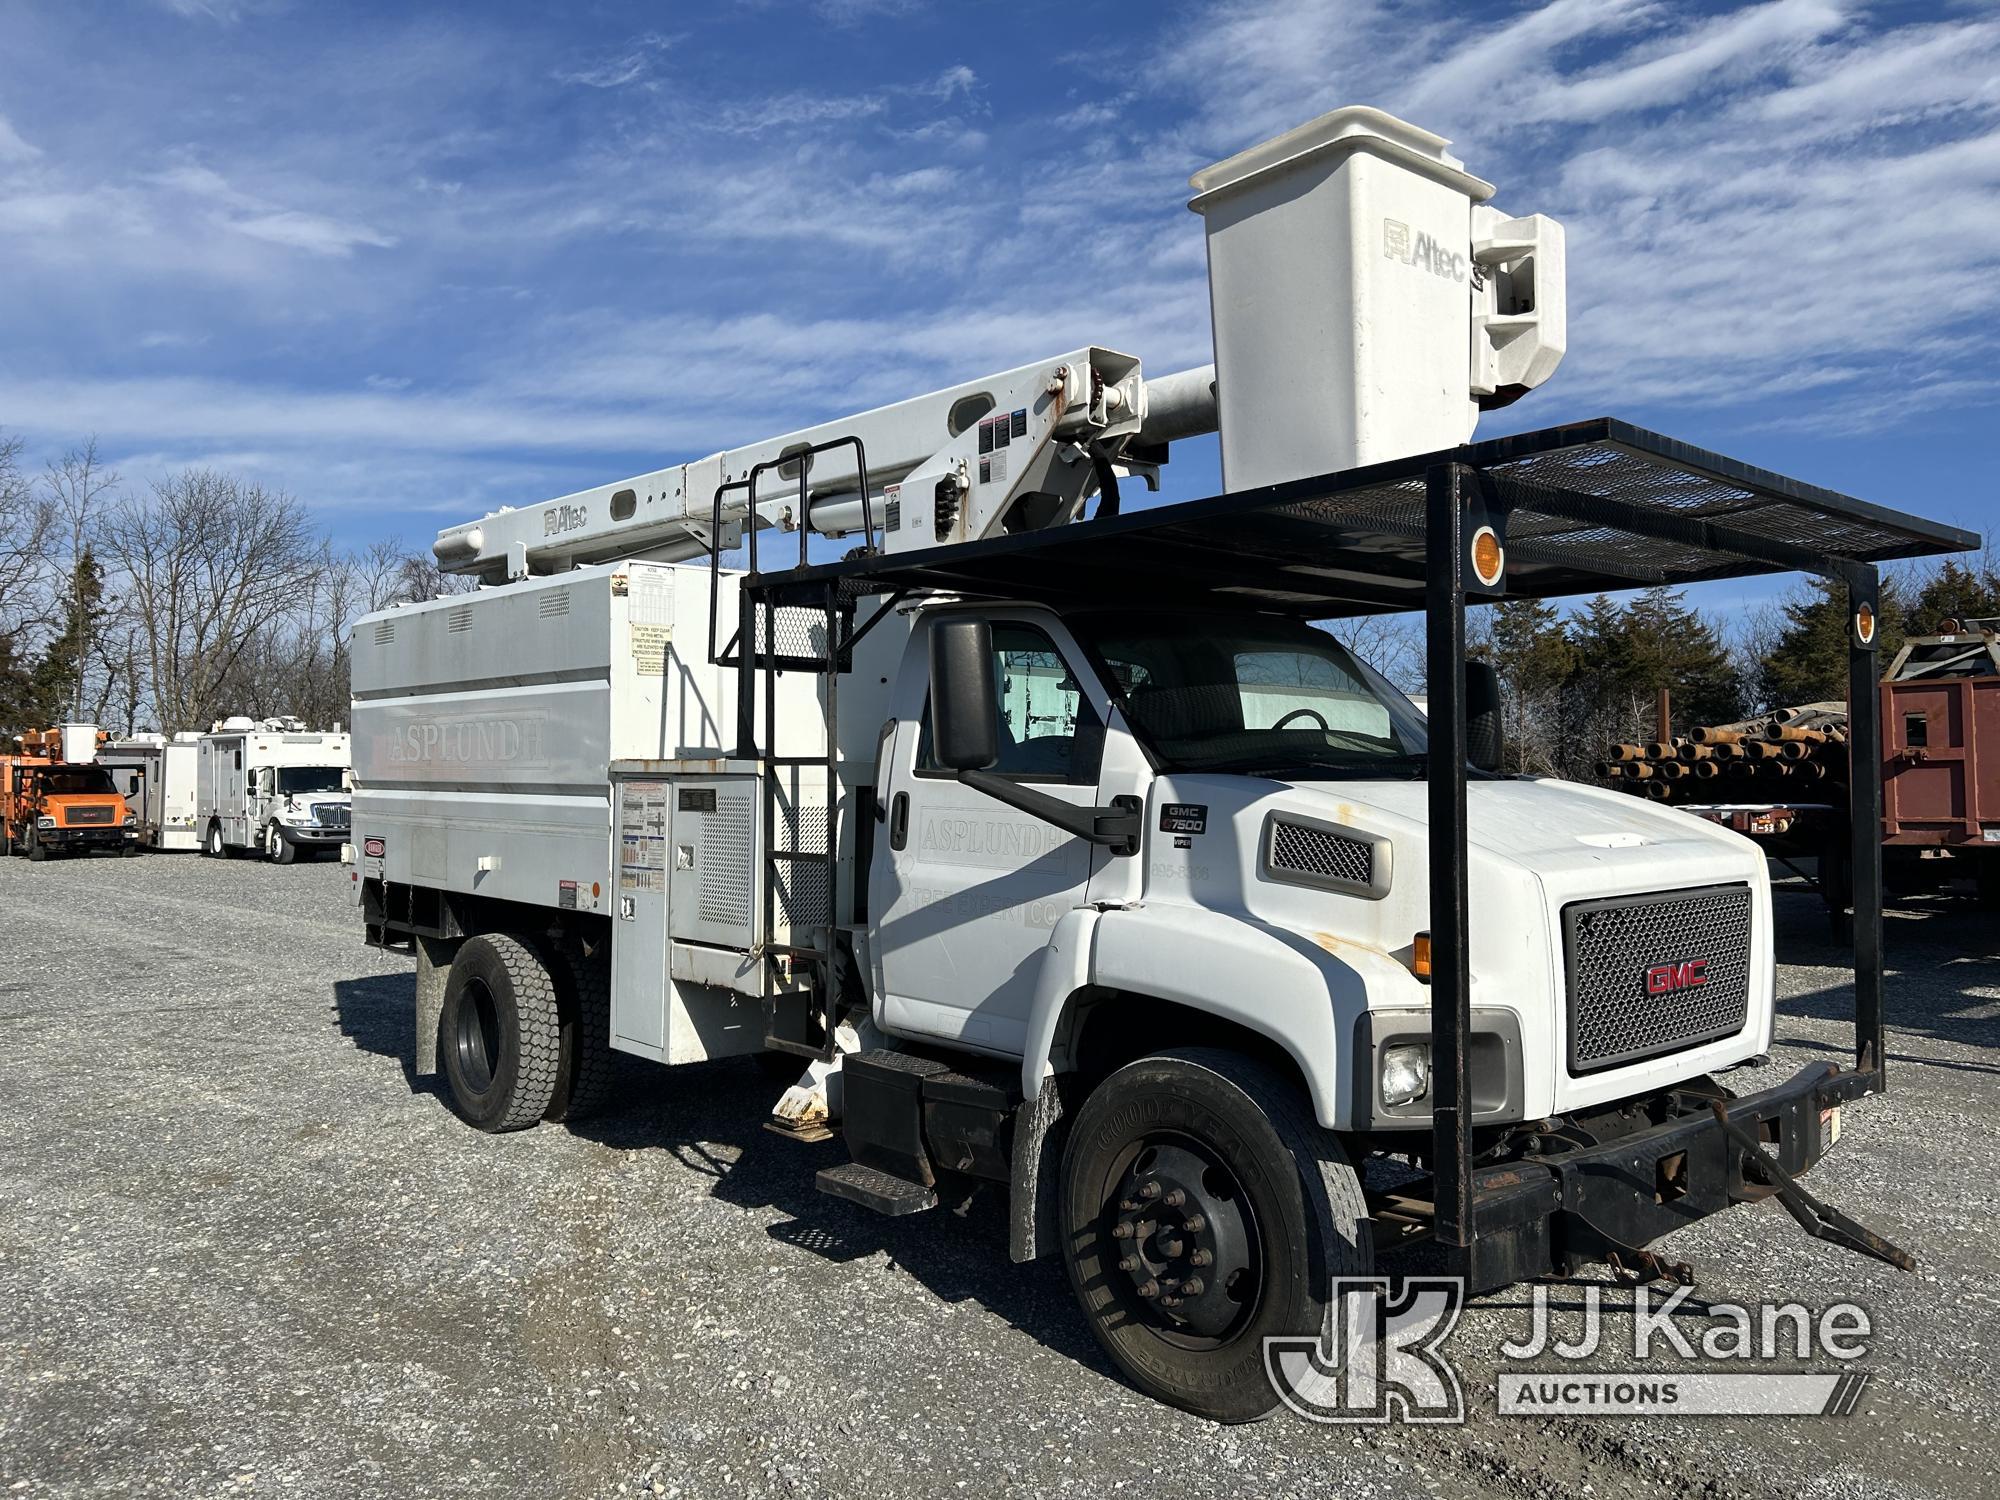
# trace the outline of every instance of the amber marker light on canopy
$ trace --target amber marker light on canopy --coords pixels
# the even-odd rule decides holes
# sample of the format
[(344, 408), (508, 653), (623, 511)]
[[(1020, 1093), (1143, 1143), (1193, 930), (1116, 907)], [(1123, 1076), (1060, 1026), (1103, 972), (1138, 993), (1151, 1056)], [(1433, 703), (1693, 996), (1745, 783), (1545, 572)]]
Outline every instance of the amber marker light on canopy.
[(1504, 551), (1492, 527), (1480, 527), (1474, 534), (1471, 544), (1471, 562), (1475, 576), (1482, 585), (1488, 588), (1498, 586), (1504, 566)]
[(1857, 639), (1864, 645), (1872, 643), (1876, 630), (1875, 612), (1871, 606), (1865, 603), (1856, 610), (1854, 624)]
[(1428, 983), (1432, 976), (1432, 950), (1431, 935), (1427, 932), (1420, 932), (1413, 938), (1411, 968), (1415, 976)]

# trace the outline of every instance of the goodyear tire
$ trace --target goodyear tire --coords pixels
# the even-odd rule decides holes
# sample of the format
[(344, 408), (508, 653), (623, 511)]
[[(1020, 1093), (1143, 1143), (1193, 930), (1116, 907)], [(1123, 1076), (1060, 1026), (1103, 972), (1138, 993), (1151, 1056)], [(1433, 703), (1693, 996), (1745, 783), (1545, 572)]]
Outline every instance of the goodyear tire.
[(440, 1051), (454, 1106), (465, 1122), (490, 1133), (507, 1132), (536, 1124), (546, 1113), (556, 1087), (560, 1055), (559, 1005), (550, 968), (538, 949), (513, 934), (488, 934), (462, 943), (447, 976), (440, 1026)]
[(572, 940), (563, 944), (554, 967), (559, 1023), (559, 1049), (555, 1088), (542, 1118), (557, 1122), (579, 1120), (599, 1111), (612, 1093), (615, 1061), (610, 1044), (610, 982), (608, 945), (600, 943), (595, 953), (586, 953), (581, 942)]
[(1266, 1417), (1280, 1405), (1264, 1367), (1264, 1339), (1322, 1334), (1334, 1278), (1372, 1273), (1372, 1240), (1360, 1180), (1333, 1136), (1318, 1125), (1298, 1084), (1253, 1059), (1222, 1049), (1184, 1048), (1138, 1059), (1113, 1073), (1090, 1094), (1076, 1118), (1063, 1158), (1061, 1191), (1063, 1252), (1073, 1289), (1099, 1342), (1128, 1378), (1154, 1398), (1221, 1423)]

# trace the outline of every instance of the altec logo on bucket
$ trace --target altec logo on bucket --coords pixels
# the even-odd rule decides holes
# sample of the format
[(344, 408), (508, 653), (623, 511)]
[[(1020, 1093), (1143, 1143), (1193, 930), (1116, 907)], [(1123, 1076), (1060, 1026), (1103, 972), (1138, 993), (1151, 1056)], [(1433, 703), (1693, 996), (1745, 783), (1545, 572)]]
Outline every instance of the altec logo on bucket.
[(1653, 966), (1645, 971), (1646, 992), (1650, 995), (1661, 995), (1706, 984), (1707, 960), (1695, 959)]

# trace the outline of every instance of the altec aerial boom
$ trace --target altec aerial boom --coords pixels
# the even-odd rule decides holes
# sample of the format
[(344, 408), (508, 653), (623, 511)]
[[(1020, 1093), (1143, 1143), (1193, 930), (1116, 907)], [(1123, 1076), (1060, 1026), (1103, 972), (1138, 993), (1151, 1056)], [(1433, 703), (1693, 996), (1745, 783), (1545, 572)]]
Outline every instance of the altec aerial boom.
[(1232, 491), (1452, 446), (1470, 437), (1480, 409), (1507, 404), (1552, 375), (1566, 346), (1562, 228), (1541, 214), (1511, 219), (1488, 205), (1493, 186), (1466, 173), (1441, 138), (1372, 109), (1345, 109), (1207, 169), (1193, 179), (1208, 239), (1217, 364), (1147, 381), (1138, 358), (1093, 345), (885, 406), (442, 531), (434, 547), (441, 566), (495, 581), (621, 558), (685, 560), (737, 545), (745, 524), (842, 536), (874, 527), (887, 554), (1066, 524), (1121, 475), (1151, 477), (1171, 441), (1221, 430), (1225, 483)]
[[(417, 956), (416, 1066), (445, 1074), (458, 1112), (488, 1131), (576, 1117), (601, 1097), (614, 1049), (669, 1064), (769, 1051), (804, 1068), (774, 1122), (809, 1140), (841, 1129), (850, 1159), (817, 1174), (822, 1191), (888, 1214), (922, 1213), (988, 1182), (1008, 1195), (1012, 1257), (1061, 1254), (1092, 1330), (1131, 1380), (1160, 1398), (1230, 1421), (1272, 1409), (1264, 1340), (1330, 1329), (1334, 1279), (1371, 1273), (1377, 1248), (1427, 1239), (1475, 1289), (1604, 1261), (1633, 1275), (1679, 1274), (1647, 1247), (1693, 1218), (1772, 1193), (1813, 1233), (1903, 1266), (1908, 1255), (1814, 1200), (1797, 1181), (1836, 1141), (1840, 1106), (1883, 1087), (1879, 838), (1855, 839), (1856, 1057), (1735, 1092), (1722, 1075), (1766, 1062), (1776, 1015), (1770, 880), (1758, 849), (1729, 831), (1610, 791), (1502, 775), (1496, 678), (1464, 655), (1466, 604), (1806, 570), (1841, 582), (1852, 601), (1856, 828), (1880, 822), (1872, 657), (1877, 561), (1964, 548), (1978, 539), (1604, 420), (1470, 443), (1478, 414), (1546, 381), (1564, 348), (1562, 230), (1541, 216), (1506, 217), (1436, 137), (1374, 110), (1341, 109), (1193, 178), (1207, 239), (1216, 365), (1148, 380), (1137, 358), (1086, 342), (1042, 362), (444, 531), (436, 555), (489, 587), (372, 615), (355, 628), (353, 854), (367, 938)], [(1426, 617), (1429, 717), (1312, 622), (1419, 608)], [(1177, 440), (1219, 432), (1226, 494), (1145, 511), (1120, 508), (1119, 483), (1149, 477)], [(1369, 1189), (1361, 1167), (1381, 1155), (1417, 1168), (1393, 1193)], [(852, 535), (844, 558), (813, 561), (812, 535)], [(723, 571), (716, 553), (743, 539), (750, 570)]]

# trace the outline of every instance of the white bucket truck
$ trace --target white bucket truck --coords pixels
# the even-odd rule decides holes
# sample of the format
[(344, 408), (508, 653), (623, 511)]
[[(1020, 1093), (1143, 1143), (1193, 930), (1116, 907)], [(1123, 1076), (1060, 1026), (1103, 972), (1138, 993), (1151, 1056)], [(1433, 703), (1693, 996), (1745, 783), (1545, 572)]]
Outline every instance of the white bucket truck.
[(337, 853), (349, 834), (351, 797), (348, 785), (352, 737), (345, 732), (310, 732), (299, 720), (235, 717), (222, 721), (197, 741), (197, 820), (204, 855), (217, 858), (250, 852), (284, 865), (318, 852)]
[[(817, 1174), (824, 1191), (886, 1214), (921, 1212), (987, 1182), (1009, 1195), (1014, 1259), (1061, 1254), (1087, 1321), (1123, 1371), (1150, 1394), (1227, 1421), (1273, 1409), (1265, 1341), (1326, 1330), (1342, 1277), (1368, 1274), (1378, 1244), (1435, 1243), (1476, 1290), (1601, 1260), (1647, 1276), (1674, 1270), (1644, 1247), (1683, 1222), (1774, 1191), (1814, 1232), (1892, 1260), (1906, 1256), (1810, 1199), (1794, 1178), (1833, 1144), (1840, 1103), (1881, 1087), (1879, 922), (1857, 921), (1859, 1058), (1738, 1099), (1716, 1077), (1767, 1052), (1775, 1012), (1770, 890), (1759, 851), (1715, 826), (1596, 789), (1499, 775), (1495, 682), (1463, 653), (1467, 598), (1542, 597), (1810, 566), (1845, 577), (1863, 615), (1876, 557), (1952, 549), (1965, 537), (1604, 421), (1463, 447), (1479, 412), (1543, 381), (1562, 351), (1562, 233), (1545, 218), (1505, 218), (1436, 137), (1372, 110), (1341, 110), (1196, 176), (1209, 245), (1218, 367), (1147, 382), (1136, 359), (1093, 345), (928, 396), (445, 530), (436, 554), (485, 588), (368, 617), (353, 637), (356, 887), (369, 941), (417, 954), (416, 1066), (445, 1073), (456, 1109), (486, 1131), (573, 1117), (599, 1098), (610, 1048), (671, 1064), (774, 1048), (809, 1065), (774, 1114), (804, 1140), (841, 1128), (850, 1158)], [(1429, 719), (1312, 621), (1417, 607), (1429, 622)], [(1119, 486), (1154, 474), (1171, 441), (1220, 428), (1227, 495), (1120, 515)], [(807, 556), (815, 532), (860, 543), (833, 562)], [(746, 575), (714, 568), (715, 548), (750, 542)], [(1403, 1166), (1392, 1191), (1363, 1176), (1377, 1158)], [(1837, 515), (1843, 552), (1818, 547)]]
[(110, 770), (115, 784), (138, 819), (142, 847), (164, 851), (185, 851), (200, 848), (201, 834), (197, 815), (198, 755), (199, 733), (182, 731), (170, 737), (157, 733), (140, 733), (109, 743), (99, 752), (98, 761)]

